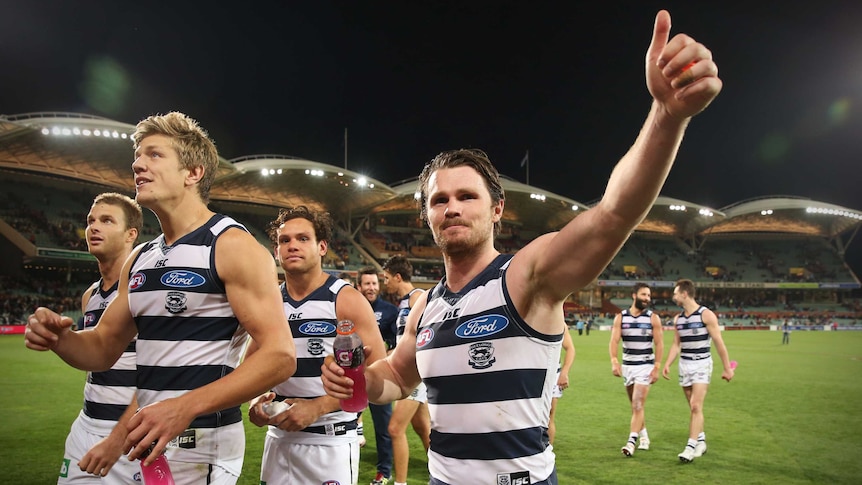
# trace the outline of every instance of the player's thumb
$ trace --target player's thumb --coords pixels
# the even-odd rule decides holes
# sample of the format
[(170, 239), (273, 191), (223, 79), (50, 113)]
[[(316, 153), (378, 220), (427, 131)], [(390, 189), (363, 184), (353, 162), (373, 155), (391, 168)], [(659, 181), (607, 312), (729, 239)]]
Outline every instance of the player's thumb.
[(653, 65), (657, 65), (659, 57), (668, 42), (671, 24), (670, 14), (665, 10), (660, 10), (655, 19), (653, 36), (647, 54), (647, 61)]
[(67, 316), (61, 315), (59, 321), (59, 325), (60, 329), (66, 329), (71, 328), (74, 324), (74, 320), (71, 318)]

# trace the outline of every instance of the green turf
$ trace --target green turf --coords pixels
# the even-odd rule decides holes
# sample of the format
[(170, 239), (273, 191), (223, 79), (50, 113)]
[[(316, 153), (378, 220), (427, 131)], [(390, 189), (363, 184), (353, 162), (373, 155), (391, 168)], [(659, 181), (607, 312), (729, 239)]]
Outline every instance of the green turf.
[[(594, 332), (589, 336), (573, 336), (578, 355), (571, 372), (572, 384), (558, 404), (556, 449), (559, 483), (784, 483), (858, 483), (862, 474), (862, 410), (862, 381), (862, 332), (794, 332), (790, 346), (782, 346), (780, 332), (731, 331), (723, 333), (732, 358), (740, 363), (732, 383), (714, 380), (704, 405), (709, 453), (690, 464), (681, 464), (677, 458), (687, 439), (688, 409), (673, 372), (671, 381), (660, 380), (652, 389), (646, 404), (647, 423), (653, 448), (626, 459), (618, 451), (627, 438), (630, 413), (621, 380), (612, 376), (607, 352), (608, 332)], [(0, 423), (0, 483), (31, 484), (54, 483), (58, 474), (66, 432), (80, 408), (84, 374), (67, 366), (54, 355), (25, 350), (21, 336), (1, 336), (0, 341), (0, 405), (3, 411)], [(247, 423), (247, 454), (241, 484), (257, 485), (264, 430)], [(374, 477), (376, 456), (372, 423), (369, 415), (365, 421), (368, 444), (362, 451), (359, 483), (364, 485)], [(420, 441), (409, 431), (411, 447), (410, 484), (428, 483)], [(713, 379), (721, 374), (717, 367)]]

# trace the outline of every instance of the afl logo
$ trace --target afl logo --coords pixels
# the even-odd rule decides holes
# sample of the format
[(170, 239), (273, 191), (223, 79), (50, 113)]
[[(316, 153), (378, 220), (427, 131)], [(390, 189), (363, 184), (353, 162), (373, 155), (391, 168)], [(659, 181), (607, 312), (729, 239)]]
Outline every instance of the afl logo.
[(313, 321), (301, 324), (298, 329), (300, 333), (307, 335), (327, 335), (335, 333), (336, 329), (335, 325), (329, 322), (317, 321)]
[(88, 328), (94, 325), (95, 323), (95, 315), (91, 313), (87, 313), (84, 315), (83, 322), (83, 328)]
[(133, 274), (129, 281), (129, 290), (135, 290), (141, 287), (146, 282), (146, 277), (143, 273), (140, 272)]
[(416, 343), (416, 347), (419, 348), (423, 347), (432, 341), (434, 337), (434, 331), (430, 328), (426, 328), (420, 332), (417, 336)]
[(165, 273), (160, 280), (163, 285), (174, 288), (191, 288), (203, 285), (206, 281), (204, 277), (194, 272), (188, 271), (175, 270)]
[(508, 326), (508, 319), (501, 315), (489, 315), (487, 316), (479, 317), (471, 320), (460, 325), (456, 328), (455, 333), (458, 337), (465, 338), (479, 338), (488, 336), (499, 332)]
[(329, 480), (325, 482), (324, 481), (322, 485), (340, 485), (340, 482), (338, 481), (333, 480)]

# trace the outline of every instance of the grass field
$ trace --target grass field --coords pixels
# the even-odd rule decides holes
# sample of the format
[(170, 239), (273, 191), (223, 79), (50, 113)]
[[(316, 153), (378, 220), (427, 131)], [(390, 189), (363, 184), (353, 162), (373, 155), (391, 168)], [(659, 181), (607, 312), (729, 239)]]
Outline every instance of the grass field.
[[(862, 332), (793, 332), (791, 346), (780, 346), (780, 332), (730, 331), (723, 334), (732, 358), (740, 363), (732, 383), (714, 379), (705, 406), (708, 453), (691, 464), (681, 464), (677, 458), (687, 439), (688, 409), (676, 380), (662, 381), (653, 386), (645, 409), (653, 449), (625, 459), (618, 451), (627, 438), (630, 413), (621, 381), (611, 375), (607, 352), (608, 332), (593, 332), (589, 337), (574, 335), (577, 357), (571, 373), (572, 384), (558, 404), (556, 447), (558, 473), (560, 484), (583, 483), (780, 483), (784, 484), (860, 483), (862, 467)], [(55, 484), (69, 427), (80, 408), (84, 373), (70, 368), (52, 354), (25, 350), (22, 336), (1, 336), (0, 341), (0, 424), (0, 484)], [(264, 431), (247, 423), (247, 452), (241, 485), (257, 484)], [(373, 478), (376, 455), (370, 416), (365, 421), (368, 444), (362, 453), (360, 484), (366, 484)], [(426, 484), (428, 477), (419, 440), (411, 434), (410, 484)], [(463, 484), (473, 484), (467, 476)]]

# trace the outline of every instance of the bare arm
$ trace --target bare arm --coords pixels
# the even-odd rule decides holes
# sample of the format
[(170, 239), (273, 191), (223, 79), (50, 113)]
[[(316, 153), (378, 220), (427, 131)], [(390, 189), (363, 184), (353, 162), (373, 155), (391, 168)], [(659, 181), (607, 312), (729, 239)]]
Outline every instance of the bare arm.
[(621, 315), (619, 313), (615, 315), (612, 326), (611, 336), (609, 344), (609, 352), (612, 368), (612, 374), (617, 377), (622, 377), (621, 369), (621, 365), (618, 358), (619, 352), (619, 345), (621, 338)]
[(562, 348), (564, 352), (563, 362), (560, 368), (560, 374), (557, 385), (561, 387), (559, 388), (564, 389), (569, 386), (569, 372), (572, 366), (576, 356), (576, 351), (569, 329), (566, 328), (563, 335)]
[(585, 286), (605, 268), (633, 230), (652, 206), (670, 170), (690, 118), (704, 109), (720, 91), (721, 85), (710, 51), (684, 34), (677, 35), (669, 43), (670, 15), (663, 10), (657, 15), (652, 41), (646, 55), (646, 74), (647, 86), (654, 99), (645, 123), (633, 145), (614, 168), (602, 199), (595, 207), (576, 217), (560, 231), (540, 237), (517, 253), (510, 266), (507, 283), (519, 313), (539, 331), (552, 334), (555, 324), (544, 324), (557, 309), (555, 305), (572, 292)]
[[(25, 344), (28, 348), (41, 351), (52, 350), (69, 365), (79, 369), (91, 371), (104, 371), (109, 369), (119, 358), (137, 332), (136, 326), (128, 307), (128, 275), (132, 260), (138, 252), (138, 247), (129, 257), (124, 264), (119, 280), (118, 295), (107, 307), (96, 326), (90, 329), (74, 332), (69, 329), (74, 322), (68, 317), (62, 316), (44, 307), (38, 308), (28, 319), (28, 324), (25, 333)], [(85, 305), (90, 297), (82, 297), (82, 305)]]
[(91, 474), (105, 476), (121, 456), (124, 448), (124, 444), (128, 433), (128, 423), (139, 407), (135, 395), (132, 400), (111, 431), (109, 435), (98, 442), (83, 456), (79, 464), (81, 470)]
[(653, 341), (655, 358), (654, 367), (650, 374), (651, 379), (651, 383), (655, 383), (658, 379), (659, 375), (662, 371), (662, 361), (664, 350), (663, 333), (663, 329), (660, 317), (655, 312), (651, 316), (652, 329), (653, 333)]
[(706, 309), (702, 315), (702, 319), (712, 339), (723, 365), (723, 370), (721, 378), (729, 382), (733, 378), (735, 371), (731, 368), (729, 354), (725, 345), (723, 339), (716, 315), (713, 311)]
[(672, 364), (676, 359), (678, 355), (680, 350), (681, 344), (679, 333), (676, 327), (676, 323), (679, 316), (675, 316), (673, 321), (674, 327), (674, 341), (669, 351), (664, 365), (662, 370), (662, 374), (665, 379), (669, 379), (669, 369)]
[(258, 345), (257, 350), (247, 356), (235, 370), (218, 380), (173, 399), (168, 399), (142, 408), (131, 420), (127, 446), (135, 446), (129, 454), (130, 459), (136, 459), (153, 441), (159, 441), (147, 459), (147, 465), (157, 457), (169, 441), (185, 429), (195, 417), (239, 405), (292, 376), (296, 369), (296, 356), (294, 344), (283, 309), (281, 298), (276, 283), (275, 266), (271, 256), (251, 235), (238, 229), (229, 229), (220, 236), (216, 245), (216, 268), (224, 283), (227, 297), (239, 322)]
[[(395, 350), (384, 359), (377, 361), (365, 369), (366, 387), (369, 399), (372, 403), (383, 404), (405, 398), (421, 381), (416, 362), (416, 330), (419, 318), (424, 310), (426, 299), (420, 299), (412, 309), (408, 317), (404, 334)], [(352, 380), (343, 376), (344, 371), (333, 361), (329, 358), (322, 368), (322, 378), (327, 394), (338, 399), (345, 399), (352, 396)]]

